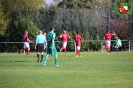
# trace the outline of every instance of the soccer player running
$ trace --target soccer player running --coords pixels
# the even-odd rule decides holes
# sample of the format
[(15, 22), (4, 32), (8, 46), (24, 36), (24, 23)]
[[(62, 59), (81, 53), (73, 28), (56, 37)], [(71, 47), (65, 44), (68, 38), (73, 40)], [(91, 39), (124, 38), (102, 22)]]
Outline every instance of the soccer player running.
[(107, 30), (106, 34), (104, 36), (105, 42), (106, 44), (107, 45), (102, 47), (105, 48), (107, 51), (109, 56), (110, 52), (111, 39), (113, 35), (116, 35), (114, 31), (112, 32), (108, 30)]
[(79, 31), (77, 31), (77, 33), (74, 37), (74, 39), (75, 43), (74, 43), (76, 47), (76, 57), (80, 56), (81, 58), (80, 51), (82, 40), (82, 38), (80, 34), (79, 35)]
[(68, 38), (70, 38), (69, 34), (65, 32), (67, 31), (64, 30), (64, 33), (60, 35), (60, 38), (62, 38), (62, 45), (63, 45), (61, 49), (60, 48), (60, 53), (63, 49), (64, 51), (66, 56), (66, 49)]
[(116, 51), (119, 52), (119, 48), (122, 47), (122, 43), (120, 39), (116, 36), (115, 39), (116, 37), (116, 39), (113, 45), (114, 45), (114, 48), (116, 48)]
[(25, 52), (26, 48), (27, 50), (26, 56), (27, 55), (29, 55), (30, 49), (29, 41), (30, 42), (32, 41), (29, 39), (28, 32), (26, 31), (23, 37), (24, 46), (23, 49), (19, 50), (19, 55), (21, 52)]
[[(39, 32), (39, 35), (37, 35), (36, 40), (35, 49), (37, 49), (37, 58), (38, 58), (37, 62), (42, 62), (44, 54), (44, 43), (48, 42), (46, 40), (46, 38), (43, 33), (41, 29)], [(40, 58), (40, 53), (41, 55), (41, 61)]]
[(55, 47), (55, 42), (54, 41), (56, 36), (54, 32), (54, 27), (52, 27), (51, 26), (50, 31), (48, 34), (48, 36), (47, 40), (48, 38), (47, 43), (48, 41), (47, 48), (47, 55), (44, 60), (43, 66), (47, 66), (46, 65), (49, 55), (54, 55), (55, 62), (55, 66), (59, 66), (58, 61), (57, 54), (56, 45)]

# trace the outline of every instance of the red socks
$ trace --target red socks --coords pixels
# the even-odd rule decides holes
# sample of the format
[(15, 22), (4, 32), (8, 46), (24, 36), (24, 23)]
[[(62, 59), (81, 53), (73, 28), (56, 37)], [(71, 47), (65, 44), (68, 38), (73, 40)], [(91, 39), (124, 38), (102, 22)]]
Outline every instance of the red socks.
[(110, 48), (108, 46), (104, 46), (105, 50), (106, 49)]
[(105, 49), (107, 49), (107, 52), (110, 53), (110, 47), (108, 46), (104, 46)]
[(76, 56), (80, 56), (80, 50), (76, 50)]
[(20, 52), (24, 52), (24, 49), (21, 49)]
[(66, 52), (66, 48), (64, 48), (64, 52)]
[(29, 55), (30, 50), (27, 50), (26, 56), (27, 55)]
[(61, 50), (65, 50), (63, 51), (66, 52), (66, 48), (62, 47)]

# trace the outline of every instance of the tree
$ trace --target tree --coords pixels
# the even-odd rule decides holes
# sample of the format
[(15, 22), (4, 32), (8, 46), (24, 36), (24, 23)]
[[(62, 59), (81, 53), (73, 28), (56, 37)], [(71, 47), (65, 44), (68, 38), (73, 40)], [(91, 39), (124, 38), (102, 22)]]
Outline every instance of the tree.
[(97, 3), (98, 5), (98, 0), (61, 0), (63, 1), (59, 3), (58, 6), (58, 7), (65, 8), (91, 8), (95, 6)]
[[(21, 42), (22, 40), (21, 41), (24, 31), (28, 30), (27, 31), (29, 32), (29, 36), (31, 37), (30, 39), (34, 41), (35, 39), (35, 37), (38, 33), (38, 29), (36, 25), (35, 23), (34, 25), (34, 19), (32, 18), (35, 18), (34, 11), (39, 9), (43, 7), (44, 4), (45, 6), (45, 4), (44, 0), (0, 0), (0, 17), (1, 15), (0, 20), (0, 40), (8, 42)], [(7, 49), (11, 49), (12, 51), (16, 51), (16, 47), (18, 50), (18, 47), (22, 44), (16, 44), (18, 45), (14, 46), (11, 44), (12, 45), (7, 45), (9, 46), (4, 49), (4, 47), (2, 51)]]
[(4, 35), (4, 33), (5, 33), (8, 26), (12, 19), (12, 12), (15, 11), (33, 11), (39, 9), (43, 7), (44, 4), (45, 6), (45, 1), (43, 0), (0, 0), (0, 36)]
[(8, 21), (6, 18), (6, 14), (5, 16), (3, 10), (1, 0), (0, 1), (0, 35), (4, 35), (4, 32), (7, 27), (8, 23), (7, 25)]

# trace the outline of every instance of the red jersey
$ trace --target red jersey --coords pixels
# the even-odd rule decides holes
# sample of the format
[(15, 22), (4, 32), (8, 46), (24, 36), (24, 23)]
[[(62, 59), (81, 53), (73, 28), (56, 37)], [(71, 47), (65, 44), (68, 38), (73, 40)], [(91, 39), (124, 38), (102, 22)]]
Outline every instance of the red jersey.
[(81, 46), (82, 39), (81, 35), (77, 34), (76, 35), (74, 38), (75, 42), (76, 42), (76, 46)]
[(28, 42), (28, 38), (29, 39), (27, 34), (24, 34), (23, 39), (24, 42)]
[(62, 42), (67, 42), (68, 38), (70, 37), (69, 34), (65, 33), (64, 33), (60, 36), (62, 36)]
[(104, 35), (105, 40), (111, 41), (112, 35), (113, 34), (109, 32)]

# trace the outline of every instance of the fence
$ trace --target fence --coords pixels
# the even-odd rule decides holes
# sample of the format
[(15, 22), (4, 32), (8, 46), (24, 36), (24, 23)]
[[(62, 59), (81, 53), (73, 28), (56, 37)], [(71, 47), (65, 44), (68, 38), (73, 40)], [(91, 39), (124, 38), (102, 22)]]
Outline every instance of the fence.
[[(77, 29), (81, 33), (83, 40), (87, 40), (89, 42), (83, 41), (86, 42), (81, 48), (84, 51), (91, 50), (97, 50), (97, 51), (101, 49), (101, 46), (100, 41), (103, 41), (103, 35), (104, 35), (107, 28), (111, 30), (114, 30), (121, 40), (122, 39), (133, 39), (133, 25), (132, 27), (133, 21), (133, 17), (132, 15), (127, 17), (128, 18), (121, 18), (111, 11), (111, 13), (109, 16), (109, 10), (105, 8), (98, 8), (88, 9), (84, 8), (78, 9), (72, 9), (54, 8), (44, 9), (36, 11), (12, 11), (12, 13), (10, 15), (9, 25), (7, 30), (5, 34), (5, 36), (0, 37), (0, 52), (2, 52), (8, 49), (12, 49), (11, 51), (17, 51), (13, 49), (18, 49), (20, 48), (18, 47), (23, 47), (23, 44), (17, 44), (17, 42), (9, 42), (9, 41), (21, 41), (24, 31), (26, 30), (29, 32), (30, 40), (35, 40), (35, 38), (38, 33), (38, 29), (45, 29), (46, 32), (48, 32), (50, 27), (53, 26), (55, 27), (55, 32), (57, 36), (57, 39), (60, 43), (60, 37), (59, 37), (63, 30), (65, 29), (71, 37), (70, 40), (74, 40), (72, 38), (76, 33)], [(69, 51), (73, 51), (73, 44), (68, 43), (68, 47)], [(58, 50), (61, 46), (61, 43), (57, 44), (57, 48)], [(123, 44), (127, 47), (124, 47), (124, 49), (127, 49), (129, 43), (127, 44)], [(31, 46), (31, 50), (32, 50), (34, 46), (32, 43)], [(122, 42), (125, 42), (129, 40), (126, 40)], [(16, 46), (12, 45), (15, 44)], [(8, 42), (9, 43), (5, 42), (8, 41)], [(1, 43), (4, 42), (4, 44)], [(95, 48), (96, 46), (96, 49), (93, 49)]]
[[(98, 51), (102, 52), (103, 50), (103, 45), (106, 45), (104, 44), (105, 40), (83, 40), (83, 44), (81, 47), (81, 51), (88, 51), (88, 50), (87, 50), (84, 48), (89, 47), (86, 49), (90, 49), (89, 50), (90, 51)], [(0, 48), (1, 46), (0, 51), (1, 52), (18, 52), (20, 46), (19, 46), (20, 44), (22, 49), (23, 45), (22, 47), (23, 43), (24, 42), (0, 42)], [(132, 51), (133, 47), (133, 40), (121, 40), (123, 45), (122, 47), (122, 51), (128, 51), (128, 52)], [(68, 46), (67, 47), (69, 52), (70, 50), (70, 52), (75, 50), (74, 43), (74, 41), (68, 41)], [(57, 48), (58, 52), (59, 50), (62, 46), (61, 41), (55, 41)], [(30, 44), (31, 48), (31, 51), (35, 51), (34, 48), (35, 42), (31, 42)], [(4, 51), (1, 49), (6, 49)], [(115, 40), (110, 41), (112, 42)], [(83, 45), (85, 44), (86, 42), (86, 45)], [(94, 50), (92, 49), (95, 48)]]

